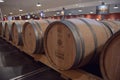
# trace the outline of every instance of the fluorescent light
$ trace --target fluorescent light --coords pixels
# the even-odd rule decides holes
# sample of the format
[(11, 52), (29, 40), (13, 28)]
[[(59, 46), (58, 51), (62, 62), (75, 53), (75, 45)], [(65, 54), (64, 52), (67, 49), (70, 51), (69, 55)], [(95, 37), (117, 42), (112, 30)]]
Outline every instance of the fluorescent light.
[(80, 6), (77, 4), (75, 4), (75, 6)]
[(9, 14), (13, 14), (11, 11)]
[(48, 8), (46, 11), (50, 11)]
[(56, 12), (56, 14), (60, 14), (60, 12)]
[(4, 0), (0, 0), (0, 2), (4, 2)]
[(91, 11), (89, 12), (92, 14), (95, 12)]
[(120, 8), (116, 5), (115, 4), (114, 9), (117, 9)]
[(67, 14), (70, 15), (72, 15), (72, 13)]
[(18, 10), (21, 12), (24, 10), (20, 9)]
[(97, 18), (96, 20), (98, 21), (101, 20)]
[(39, 3), (37, 3), (36, 6), (39, 7), (42, 5)]
[(29, 15), (27, 15), (27, 18), (30, 19), (32, 17)]
[(80, 10), (77, 11), (82, 12), (81, 8)]

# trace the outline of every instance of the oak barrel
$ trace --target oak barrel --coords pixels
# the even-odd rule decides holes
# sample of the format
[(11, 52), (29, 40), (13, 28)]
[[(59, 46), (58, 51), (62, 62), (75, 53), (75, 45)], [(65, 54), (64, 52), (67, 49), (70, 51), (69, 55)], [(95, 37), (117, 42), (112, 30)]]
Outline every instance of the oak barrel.
[(1, 21), (0, 24), (0, 36), (2, 36), (3, 25)]
[(5, 33), (4, 31), (5, 35), (5, 39), (8, 41), (12, 41), (12, 33), (11, 29), (12, 25), (13, 22), (11, 21), (7, 21), (9, 22), (5, 22)]
[(81, 19), (70, 19), (61, 21), (57, 21), (50, 24), (48, 27), (45, 32), (44, 39), (44, 48), (47, 56), (51, 64), (57, 68), (63, 70), (67, 70), (71, 68), (79, 67), (83, 66), (87, 64), (98, 55), (98, 54), (101, 50), (104, 44), (108, 39), (111, 35), (111, 34), (110, 30), (101, 23), (91, 19), (87, 19), (83, 18)]
[(3, 37), (4, 37), (5, 33), (4, 34), (5, 29), (4, 31), (4, 26), (5, 22), (1, 21), (3, 22), (0, 22), (0, 36)]
[(100, 64), (101, 72), (103, 76), (104, 80), (120, 80), (120, 31), (119, 31), (113, 35), (106, 43), (100, 57)]
[(22, 36), (22, 29), (25, 22), (26, 21), (20, 20), (22, 21), (17, 21), (13, 22), (11, 30), (12, 30), (12, 40), (13, 44), (20, 46), (23, 45)]
[(49, 24), (50, 22), (51, 24), (52, 20), (32, 20), (27, 22), (26, 22), (23, 27), (23, 31), (22, 35), (24, 47), (25, 48), (25, 52), (30, 53), (28, 54), (38, 53), (42, 53), (43, 51), (43, 38), (44, 32)]
[(110, 20), (104, 20), (102, 21), (101, 21), (105, 26), (109, 28), (112, 33), (113, 34), (120, 30), (120, 21)]

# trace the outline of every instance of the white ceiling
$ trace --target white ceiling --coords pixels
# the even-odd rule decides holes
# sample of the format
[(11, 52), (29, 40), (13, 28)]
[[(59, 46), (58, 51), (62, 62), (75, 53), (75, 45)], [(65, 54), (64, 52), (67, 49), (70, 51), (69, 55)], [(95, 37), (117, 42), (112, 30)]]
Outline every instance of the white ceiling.
[[(14, 15), (30, 12), (34, 12), (40, 10), (45, 10), (49, 9), (50, 10), (54, 10), (54, 9), (56, 10), (64, 8), (62, 7), (68, 8), (81, 7), (94, 6), (99, 5), (102, 3), (99, 1), (103, 1), (106, 2), (108, 4), (120, 3), (120, 0), (3, 0), (5, 1), (4, 3), (0, 3), (0, 7), (2, 11), (3, 15), (8, 15), (11, 11), (13, 14)], [(42, 5), (41, 7), (36, 7), (36, 5), (39, 1)], [(19, 12), (20, 7), (22, 10), (23, 8), (23, 12)]]

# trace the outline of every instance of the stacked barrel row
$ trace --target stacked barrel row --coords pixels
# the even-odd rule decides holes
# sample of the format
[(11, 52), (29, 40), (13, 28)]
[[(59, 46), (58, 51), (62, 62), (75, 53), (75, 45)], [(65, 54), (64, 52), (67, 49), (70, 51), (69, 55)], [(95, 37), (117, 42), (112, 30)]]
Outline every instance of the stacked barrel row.
[[(82, 18), (83, 19), (70, 19), (62, 21), (57, 21), (50, 24), (47, 29), (45, 33), (44, 40), (44, 48), (50, 62), (53, 66), (59, 69), (63, 70), (67, 70), (72, 68), (81, 67), (87, 64), (97, 61), (96, 57), (97, 58), (101, 57), (100, 58), (100, 65), (101, 71), (105, 80), (120, 80), (120, 75), (119, 77), (120, 69), (120, 44), (115, 44), (119, 46), (114, 46), (113, 44), (113, 50), (110, 46), (110, 51), (111, 53), (105, 51), (104, 46), (108, 39), (112, 36), (114, 36), (114, 34), (120, 30), (120, 22), (118, 21), (103, 21), (99, 22), (95, 20), (90, 19), (86, 19)], [(116, 42), (120, 42), (118, 39)], [(100, 57), (100, 55), (104, 55), (102, 56)], [(109, 48), (108, 49), (109, 51)]]
[[(0, 23), (0, 35), (6, 39), (8, 41), (10, 41), (17, 46), (22, 46), (24, 47), (24, 51), (29, 54), (40, 53), (44, 52), (45, 50), (46, 55), (48, 58), (51, 64), (55, 67), (62, 70), (67, 70), (72, 68), (81, 67), (92, 62), (96, 60), (96, 58), (100, 57), (100, 65), (102, 73), (104, 78), (110, 80), (120, 80), (120, 77), (118, 76), (120, 69), (120, 58), (117, 58), (115, 57), (118, 56), (120, 57), (120, 54), (112, 52), (113, 51), (111, 48), (111, 54), (107, 53), (104, 48), (105, 43), (107, 45), (111, 36), (115, 36), (113, 35), (120, 30), (120, 22), (118, 21), (110, 21), (112, 20), (106, 21), (108, 20), (98, 22), (98, 21), (91, 19), (82, 18), (80, 19), (69, 19), (60, 21), (48, 20), (41, 20), (35, 21), (37, 20), (24, 21), (4, 22)], [(114, 65), (111, 64), (112, 60), (116, 61), (115, 62)], [(44, 44), (44, 49), (43, 46), (43, 42)], [(118, 51), (116, 52), (119, 52), (119, 48)], [(112, 67), (109, 66), (113, 65), (112, 66)], [(116, 68), (114, 69), (111, 68)], [(101, 54), (101, 58), (100, 56)]]
[(44, 32), (47, 27), (50, 23), (54, 21), (55, 20), (43, 20), (37, 21), (39, 20), (32, 20), (26, 21), (20, 20), (22, 21), (12, 21), (0, 22), (0, 36), (5, 39), (5, 40), (10, 42), (16, 46), (22, 46), (22, 47), (26, 53), (32, 54), (35, 53), (39, 53), (43, 52), (43, 38)]

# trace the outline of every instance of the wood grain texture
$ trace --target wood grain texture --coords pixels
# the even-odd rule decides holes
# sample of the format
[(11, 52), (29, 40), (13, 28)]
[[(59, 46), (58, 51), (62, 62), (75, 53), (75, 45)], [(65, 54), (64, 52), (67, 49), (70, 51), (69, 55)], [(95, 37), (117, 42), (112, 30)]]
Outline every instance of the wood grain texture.
[(14, 22), (11, 21), (9, 21), (5, 23), (5, 39), (8, 41), (12, 41), (12, 34), (11, 30), (12, 24)]
[(120, 80), (120, 31), (116, 33), (107, 41), (107, 43), (105, 45), (100, 58), (100, 66), (102, 74), (105, 80)]
[(31, 54), (36, 53), (40, 53), (41, 51), (41, 54), (44, 50), (43, 49), (43, 40), (44, 32), (49, 24), (50, 21), (51, 22), (53, 21), (51, 20), (50, 19), (48, 23), (48, 21), (46, 20), (31, 20), (33, 21), (29, 21), (25, 23), (23, 28), (23, 32), (22, 39), (23, 37), (23, 42), (26, 52), (30, 53)]
[(105, 21), (101, 21), (108, 27), (109, 27), (109, 30), (110, 28), (113, 34), (120, 30), (120, 21), (110, 20), (103, 20)]
[[(97, 77), (97, 76), (93, 75), (92, 74), (88, 73), (80, 69), (74, 69), (74, 70), (66, 70), (66, 71), (58, 70), (57, 68), (53, 67), (50, 62), (50, 64), (48, 58), (44, 54), (28, 54), (28, 55), (32, 56), (36, 61), (39, 61), (55, 70), (63, 75), (64, 75), (70, 79), (72, 79), (72, 80), (103, 80), (102, 78)], [(27, 53), (26, 53), (27, 54)]]
[(12, 32), (12, 42), (16, 45), (20, 46), (23, 45), (22, 37), (22, 33), (23, 23), (24, 25), (25, 21), (20, 20), (22, 21), (15, 21), (12, 25), (12, 30), (11, 28)]
[[(63, 71), (59, 70), (51, 65), (48, 60), (48, 59), (45, 55), (40, 53), (39, 54), (35, 54), (25, 53), (27, 54), (32, 57), (37, 61), (39, 61), (46, 65), (55, 70), (61, 74), (64, 75), (70, 79), (75, 80), (102, 80), (102, 79), (96, 76), (84, 71), (80, 69), (69, 70)], [(20, 46), (18, 46), (9, 41), (11, 44), (15, 46), (22, 51), (26, 52), (25, 51), (27, 50), (24, 50), (24, 48)]]
[(66, 70), (72, 68), (80, 66), (78, 67), (80, 67), (87, 64), (98, 55), (102, 48), (105, 43), (111, 35), (110, 31), (102, 24), (94, 20), (90, 19), (81, 19), (83, 20), (77, 19), (69, 19), (67, 20), (54, 22), (50, 24), (45, 33), (44, 42), (45, 51), (47, 56), (48, 56), (49, 60), (53, 66), (57, 68), (62, 70)]
[(5, 37), (5, 21), (1, 21), (3, 22), (0, 22), (0, 33), (1, 37)]

